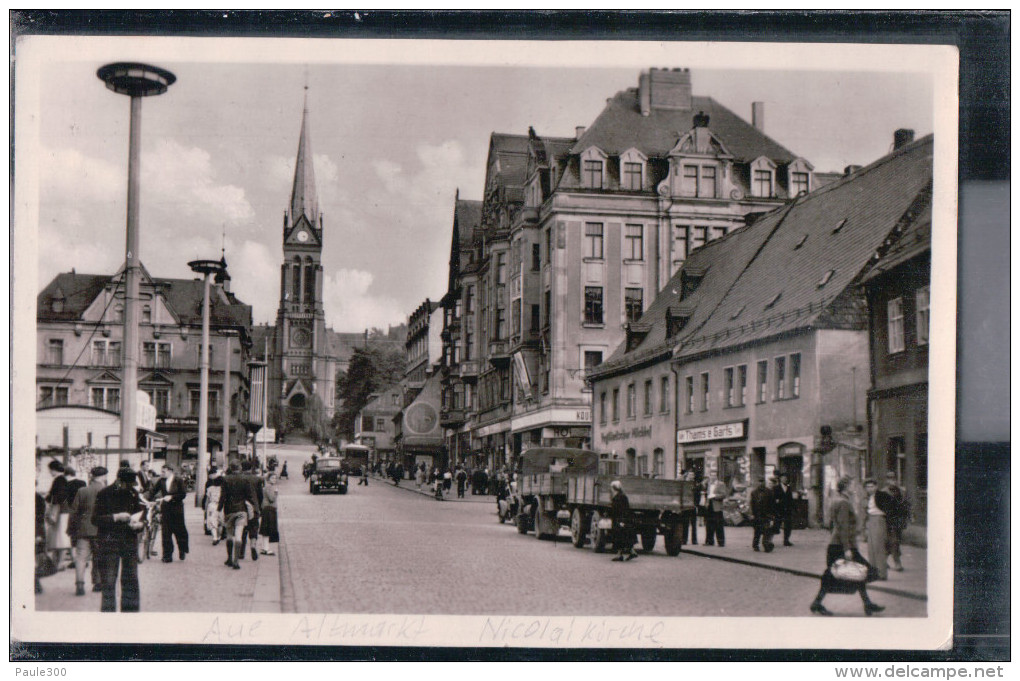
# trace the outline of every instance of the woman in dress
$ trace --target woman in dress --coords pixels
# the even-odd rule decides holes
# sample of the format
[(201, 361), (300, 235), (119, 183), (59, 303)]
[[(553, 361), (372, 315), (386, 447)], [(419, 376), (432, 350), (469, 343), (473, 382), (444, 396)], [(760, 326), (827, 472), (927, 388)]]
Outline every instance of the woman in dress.
[[(875, 569), (866, 562), (857, 549), (855, 537), (857, 525), (856, 516), (848, 492), (851, 481), (849, 477), (842, 477), (837, 484), (837, 495), (832, 503), (830, 510), (833, 526), (826, 561), (827, 567), (821, 578), (820, 589), (810, 607), (811, 612), (819, 615), (830, 616), (834, 614), (821, 604), (827, 593), (850, 594), (856, 592), (860, 595), (867, 616), (883, 611), (884, 607), (873, 603), (869, 598), (866, 588), (867, 581), (873, 581), (877, 576)], [(859, 582), (840, 579), (832, 574), (832, 566), (839, 559), (857, 562), (866, 566), (868, 570), (868, 580)]]
[(261, 554), (266, 555), (276, 555), (270, 548), (270, 543), (279, 543), (277, 503), (278, 496), (277, 479), (276, 473), (270, 473), (266, 478), (266, 482), (263, 492), (263, 498), (261, 520), (259, 531), (259, 541), (261, 545)]

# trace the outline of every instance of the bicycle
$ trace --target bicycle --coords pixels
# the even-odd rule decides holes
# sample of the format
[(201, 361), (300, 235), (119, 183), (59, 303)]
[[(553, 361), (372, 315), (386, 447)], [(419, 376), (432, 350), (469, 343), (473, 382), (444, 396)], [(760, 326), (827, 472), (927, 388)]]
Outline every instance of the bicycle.
[(162, 500), (158, 500), (151, 502), (145, 502), (143, 499), (142, 502), (146, 507), (143, 520), (143, 526), (140, 532), (140, 536), (138, 560), (142, 562), (148, 558), (156, 556), (155, 545), (156, 537), (159, 533), (161, 529), (161, 510)]

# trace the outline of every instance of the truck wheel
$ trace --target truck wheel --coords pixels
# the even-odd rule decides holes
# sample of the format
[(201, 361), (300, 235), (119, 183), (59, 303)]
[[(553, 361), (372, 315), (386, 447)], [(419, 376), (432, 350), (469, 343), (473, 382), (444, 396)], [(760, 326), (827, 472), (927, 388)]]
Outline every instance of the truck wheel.
[(534, 530), (534, 535), (536, 539), (541, 540), (547, 539), (550, 535), (546, 531), (546, 518), (542, 511), (538, 508), (536, 508), (533, 517), (532, 525)]
[(667, 555), (673, 557), (677, 556), (681, 553), (682, 543), (682, 526), (678, 524), (669, 527), (664, 535), (665, 547)]
[(577, 548), (582, 548), (587, 540), (587, 532), (585, 519), (578, 508), (574, 508), (571, 515), (571, 536), (573, 545)]
[(640, 535), (642, 548), (643, 553), (650, 553), (653, 551), (657, 537), (657, 529), (653, 527), (651, 528), (643, 528)]
[(593, 550), (597, 553), (603, 553), (609, 540), (608, 531), (599, 527), (599, 521), (603, 519), (599, 511), (594, 511), (591, 517), (590, 534)]

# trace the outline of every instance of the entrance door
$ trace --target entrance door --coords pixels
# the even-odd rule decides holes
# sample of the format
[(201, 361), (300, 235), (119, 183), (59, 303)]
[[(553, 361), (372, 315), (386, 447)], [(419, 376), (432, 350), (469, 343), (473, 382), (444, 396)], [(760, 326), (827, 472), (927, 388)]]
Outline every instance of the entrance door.
[(804, 486), (803, 482), (804, 446), (798, 443), (783, 445), (779, 447), (779, 474), (787, 476), (792, 489), (797, 490), (803, 490)]

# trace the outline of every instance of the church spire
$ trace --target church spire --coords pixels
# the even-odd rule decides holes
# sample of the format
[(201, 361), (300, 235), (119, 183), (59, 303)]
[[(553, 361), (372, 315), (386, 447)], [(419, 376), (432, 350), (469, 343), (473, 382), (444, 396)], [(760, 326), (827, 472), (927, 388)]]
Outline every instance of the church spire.
[(314, 173), (312, 148), (310, 142), (308, 128), (308, 87), (306, 83), (300, 136), (296, 160), (294, 180), (290, 208), (290, 224), (294, 225), (303, 214), (314, 228), (319, 229), (319, 214)]

